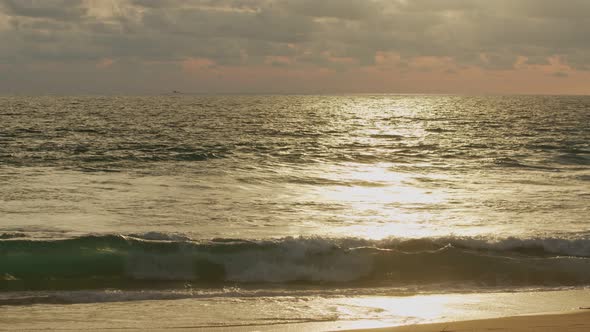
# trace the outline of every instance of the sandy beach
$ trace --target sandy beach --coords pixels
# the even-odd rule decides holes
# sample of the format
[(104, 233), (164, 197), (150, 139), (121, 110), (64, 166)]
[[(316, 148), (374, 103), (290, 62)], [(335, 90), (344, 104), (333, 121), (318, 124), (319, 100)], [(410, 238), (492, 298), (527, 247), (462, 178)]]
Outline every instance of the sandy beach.
[(385, 328), (357, 330), (353, 331), (392, 332), (462, 332), (493, 331), (530, 332), (559, 331), (563, 332), (578, 331), (590, 331), (590, 310), (580, 310), (564, 313), (556, 313), (533, 315), (528, 315), (476, 320), (414, 325)]
[[(121, 327), (111, 323), (100, 327), (93, 324), (87, 324), (80, 322), (74, 325), (68, 324), (62, 325), (56, 318), (51, 322), (31, 322), (25, 326), (20, 325), (18, 330), (37, 330), (41, 329), (55, 331), (83, 329), (87, 331), (101, 331), (105, 330), (116, 331), (141, 330), (158, 331), (229, 331), (233, 332), (242, 331), (289, 331), (293, 332), (316, 331), (343, 331), (366, 332), (486, 332), (494, 331), (527, 332), (549, 332), (558, 331), (563, 332), (590, 331), (590, 310), (575, 310), (577, 311), (515, 316), (486, 319), (470, 320), (438, 323), (376, 328), (360, 328), (365, 324), (372, 326), (372, 322), (324, 322), (293, 324), (261, 325), (240, 325), (220, 327), (188, 326), (163, 327), (157, 325), (142, 324), (131, 327)], [(15, 326), (0, 318), (0, 331), (12, 330)]]
[[(577, 309), (587, 306), (589, 295), (587, 290), (565, 290), (567, 291), (475, 294), (439, 294), (398, 297), (330, 297), (300, 296), (300, 300), (289, 296), (255, 297), (244, 295), (240, 297), (201, 297), (181, 299), (139, 300), (142, 296), (148, 298), (154, 294), (143, 292), (114, 292), (71, 292), (69, 300), (84, 300), (88, 303), (49, 303), (50, 299), (57, 300), (56, 295), (46, 294), (46, 303), (12, 305), (0, 305), (0, 331), (24, 331), (39, 330), (62, 331), (146, 330), (155, 331), (173, 330), (226, 331), (394, 331), (436, 332), (497, 331), (590, 331), (590, 310)], [(108, 302), (117, 299), (121, 302)]]

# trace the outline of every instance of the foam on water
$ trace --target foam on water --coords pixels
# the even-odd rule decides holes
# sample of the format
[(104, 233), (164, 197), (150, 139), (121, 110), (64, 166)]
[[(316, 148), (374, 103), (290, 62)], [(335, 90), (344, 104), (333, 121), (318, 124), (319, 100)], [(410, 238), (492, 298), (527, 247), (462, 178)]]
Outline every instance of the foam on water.
[(181, 236), (149, 233), (144, 237), (166, 239), (156, 241), (127, 236), (103, 235), (52, 241), (21, 239), (8, 239), (0, 241), (0, 273), (3, 277), (2, 288), (6, 290), (34, 288), (107, 286), (112, 284), (121, 287), (147, 287), (168, 282), (189, 282), (197, 284), (224, 283), (266, 284), (289, 283), (321, 284), (384, 285), (395, 287), (407, 287), (425, 285), (438, 285), (442, 288), (459, 283), (469, 285), (473, 288), (484, 287), (582, 286), (590, 285), (590, 239), (491, 239), (456, 237), (416, 239), (389, 239), (376, 241), (354, 238), (288, 238), (258, 241), (231, 239), (216, 239), (209, 241), (170, 240)]

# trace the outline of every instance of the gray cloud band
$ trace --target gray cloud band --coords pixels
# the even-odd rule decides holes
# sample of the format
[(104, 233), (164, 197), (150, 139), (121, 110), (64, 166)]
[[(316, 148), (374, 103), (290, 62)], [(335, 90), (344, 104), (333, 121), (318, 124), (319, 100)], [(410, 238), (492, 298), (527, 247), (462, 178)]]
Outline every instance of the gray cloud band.
[[(123, 73), (132, 73), (137, 80), (145, 76), (140, 67), (148, 63), (154, 75), (161, 77), (182, 69), (183, 61), (203, 58), (207, 68), (261, 66), (296, 69), (322, 68), (340, 71), (375, 66), (381, 54), (395, 55), (398, 70), (410, 70), (412, 62), (423, 57), (438, 57), (453, 66), (445, 69), (450, 73), (465, 68), (474, 67), (489, 70), (510, 70), (517, 64), (547, 65), (552, 57), (574, 70), (590, 70), (590, 45), (587, 40), (590, 22), (585, 16), (590, 10), (590, 1), (572, 0), (562, 3), (551, 0), (410, 0), (211, 0), (189, 1), (163, 0), (0, 0), (0, 66), (4, 76), (13, 78), (9, 85), (5, 79), (0, 85), (8, 86), (20, 80), (22, 86), (40, 84), (42, 71), (51, 71), (51, 65), (61, 66), (62, 77), (86, 73), (100, 79), (101, 71), (93, 66), (117, 66), (119, 74), (112, 72), (109, 77), (120, 76), (122, 81), (128, 80)], [(109, 88), (109, 79), (105, 76), (102, 83)]]

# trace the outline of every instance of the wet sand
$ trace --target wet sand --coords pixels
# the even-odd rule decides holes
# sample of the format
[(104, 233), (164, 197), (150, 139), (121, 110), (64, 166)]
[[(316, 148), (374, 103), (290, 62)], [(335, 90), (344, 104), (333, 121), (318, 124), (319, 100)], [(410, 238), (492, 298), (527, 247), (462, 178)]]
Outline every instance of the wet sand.
[[(48, 303), (0, 305), (0, 331), (27, 331), (38, 330), (61, 331), (172, 331), (289, 331), (293, 332), (312, 331), (360, 331), (425, 332), (522, 331), (533, 332), (556, 331), (590, 331), (590, 310), (577, 309), (588, 306), (589, 289), (543, 292), (490, 293), (474, 294), (437, 294), (400, 297), (387, 297), (371, 296), (344, 298), (302, 297), (295, 302), (289, 296), (259, 297), (222, 297), (125, 301), (143, 293), (114, 293), (120, 301), (112, 302), (108, 292), (93, 292), (71, 293), (69, 299), (91, 300), (91, 303)], [(325, 312), (341, 314), (326, 317)]]

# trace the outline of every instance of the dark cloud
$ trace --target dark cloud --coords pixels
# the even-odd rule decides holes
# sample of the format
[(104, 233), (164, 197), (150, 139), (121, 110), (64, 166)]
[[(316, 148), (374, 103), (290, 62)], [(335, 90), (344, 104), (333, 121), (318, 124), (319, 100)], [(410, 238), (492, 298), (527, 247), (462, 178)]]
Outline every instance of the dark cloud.
[(4, 9), (5, 13), (11, 16), (21, 17), (40, 18), (56, 20), (78, 20), (86, 15), (87, 9), (81, 0), (2, 0), (0, 3), (0, 8)]
[(288, 0), (276, 3), (279, 7), (283, 7), (286, 12), (309, 17), (318, 17), (333, 18), (353, 20), (369, 20), (379, 15), (380, 11), (385, 7), (382, 3), (372, 0), (359, 1), (355, 0), (324, 0), (320, 1), (312, 0)]
[(208, 8), (184, 8), (182, 9), (171, 9), (164, 12), (160, 10), (149, 10), (143, 13), (142, 18), (143, 27), (165, 34), (176, 35), (184, 35), (188, 38), (200, 38), (205, 40), (209, 38), (261, 40), (272, 42), (293, 43), (306, 41), (309, 37), (315, 24), (311, 18), (288, 15), (284, 12), (270, 9), (264, 9), (254, 12), (246, 12), (227, 10), (212, 10)]

